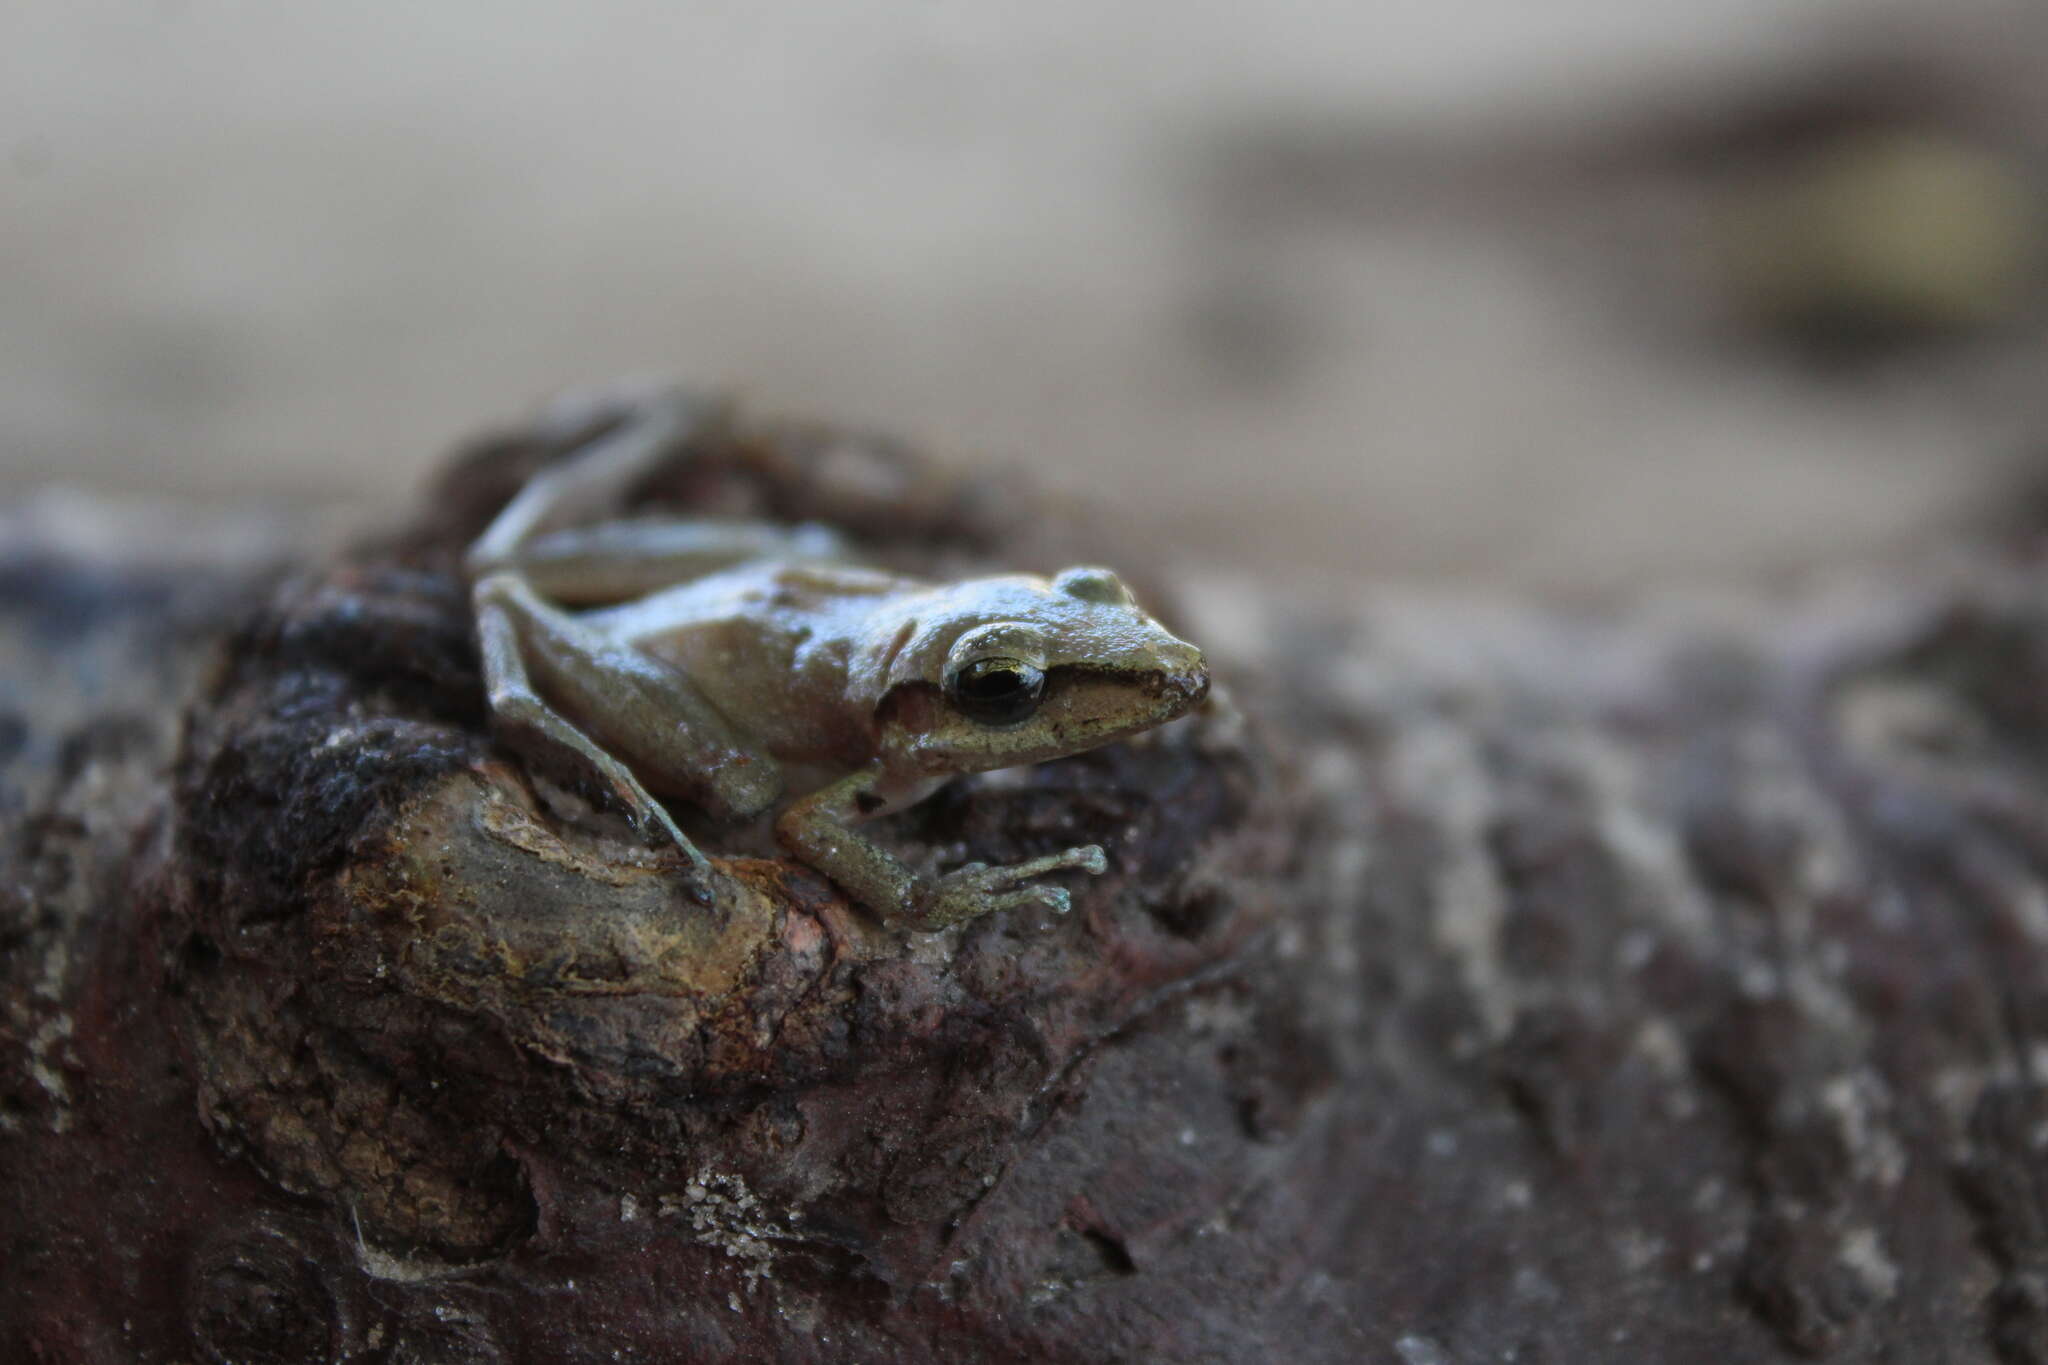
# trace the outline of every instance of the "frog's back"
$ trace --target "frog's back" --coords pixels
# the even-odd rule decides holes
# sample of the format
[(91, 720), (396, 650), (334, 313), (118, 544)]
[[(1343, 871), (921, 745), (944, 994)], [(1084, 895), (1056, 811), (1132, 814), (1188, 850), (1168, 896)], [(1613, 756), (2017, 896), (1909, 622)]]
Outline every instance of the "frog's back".
[(848, 669), (870, 623), (893, 600), (927, 590), (922, 580), (842, 564), (771, 562), (745, 564), (614, 607), (587, 613), (582, 618), (614, 639), (684, 673), (745, 739), (779, 758), (819, 762), (864, 756), (870, 717), (856, 713), (848, 694)]
[(710, 628), (749, 622), (770, 633), (793, 629), (807, 636), (833, 633), (835, 624), (866, 617), (879, 599), (928, 586), (921, 580), (851, 565), (762, 561), (741, 565), (657, 591), (626, 603), (581, 614), (585, 621), (611, 637), (661, 658), (671, 640)]

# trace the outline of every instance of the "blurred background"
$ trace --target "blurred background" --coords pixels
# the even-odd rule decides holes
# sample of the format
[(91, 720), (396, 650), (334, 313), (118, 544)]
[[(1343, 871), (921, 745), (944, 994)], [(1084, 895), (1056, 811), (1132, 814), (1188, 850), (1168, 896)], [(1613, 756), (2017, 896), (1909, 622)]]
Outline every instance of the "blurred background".
[(224, 510), (284, 507), (358, 527), (407, 499), (452, 443), (570, 384), (652, 372), (735, 386), (765, 406), (897, 431), (961, 460), (1020, 460), (1104, 500), (1135, 543), (1171, 538), (1182, 555), (1263, 572), (1504, 584), (1556, 595), (1597, 595), (1646, 583), (1768, 579), (1906, 546), (2032, 501), (2047, 482), (2048, 11), (2025, 0), (1476, 0), (1430, 5), (1075, 3), (556, 4), (17, 0), (0, 8), (0, 494), (17, 526), (62, 526), (87, 493)]

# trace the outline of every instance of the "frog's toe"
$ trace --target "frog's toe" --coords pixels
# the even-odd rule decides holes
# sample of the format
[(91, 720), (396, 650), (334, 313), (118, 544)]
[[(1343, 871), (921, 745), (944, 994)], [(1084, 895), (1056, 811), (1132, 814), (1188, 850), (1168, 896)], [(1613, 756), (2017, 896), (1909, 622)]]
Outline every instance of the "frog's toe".
[(1068, 913), (1072, 906), (1072, 893), (1063, 888), (1034, 888), (1035, 894), (1034, 899), (1054, 913), (1063, 915)]
[(1031, 886), (989, 895), (986, 899), (984, 912), (1030, 908), (1040, 908), (1062, 916), (1072, 909), (1072, 893), (1063, 888), (1043, 886)]
[(1097, 876), (1107, 870), (1107, 856), (1098, 844), (1070, 848), (995, 869), (1001, 876), (999, 885), (1011, 885), (1024, 880), (1059, 871), (1078, 870)]

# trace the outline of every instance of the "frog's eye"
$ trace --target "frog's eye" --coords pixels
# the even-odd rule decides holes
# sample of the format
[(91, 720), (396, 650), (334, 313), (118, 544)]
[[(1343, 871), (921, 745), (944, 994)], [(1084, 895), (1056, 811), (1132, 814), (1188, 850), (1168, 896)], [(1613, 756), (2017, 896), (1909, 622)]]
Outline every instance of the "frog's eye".
[(1002, 726), (1018, 724), (1034, 714), (1044, 690), (1044, 671), (1022, 660), (998, 657), (978, 659), (959, 668), (948, 676), (945, 690), (953, 705), (967, 717), (985, 725)]

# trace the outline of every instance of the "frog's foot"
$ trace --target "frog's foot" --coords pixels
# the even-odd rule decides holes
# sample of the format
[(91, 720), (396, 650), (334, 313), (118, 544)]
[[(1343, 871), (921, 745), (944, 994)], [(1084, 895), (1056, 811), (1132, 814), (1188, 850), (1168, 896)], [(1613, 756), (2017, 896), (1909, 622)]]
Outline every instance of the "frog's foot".
[(688, 866), (688, 897), (701, 905), (714, 902), (717, 873), (707, 857), (681, 829), (664, 804), (650, 794), (626, 766), (590, 742), (587, 737), (542, 704), (524, 704), (525, 698), (500, 704), (497, 719), (499, 731), (519, 749), (533, 755), (537, 765), (571, 778), (573, 784), (598, 789), (644, 841), (670, 843), (680, 852)]
[(1019, 885), (1029, 880), (1055, 871), (1078, 869), (1097, 876), (1107, 869), (1107, 859), (1101, 847), (1090, 844), (1004, 866), (970, 863), (933, 882), (926, 893), (918, 897), (911, 926), (927, 932), (976, 918), (993, 911), (1038, 904), (1061, 914), (1071, 909), (1072, 893), (1061, 887)]
[(612, 789), (629, 822), (643, 838), (664, 839), (675, 846), (689, 865), (693, 900), (709, 901), (716, 872), (709, 860), (696, 845), (680, 828), (664, 804), (648, 795), (628, 773), (626, 779), (630, 788), (613, 784)]

